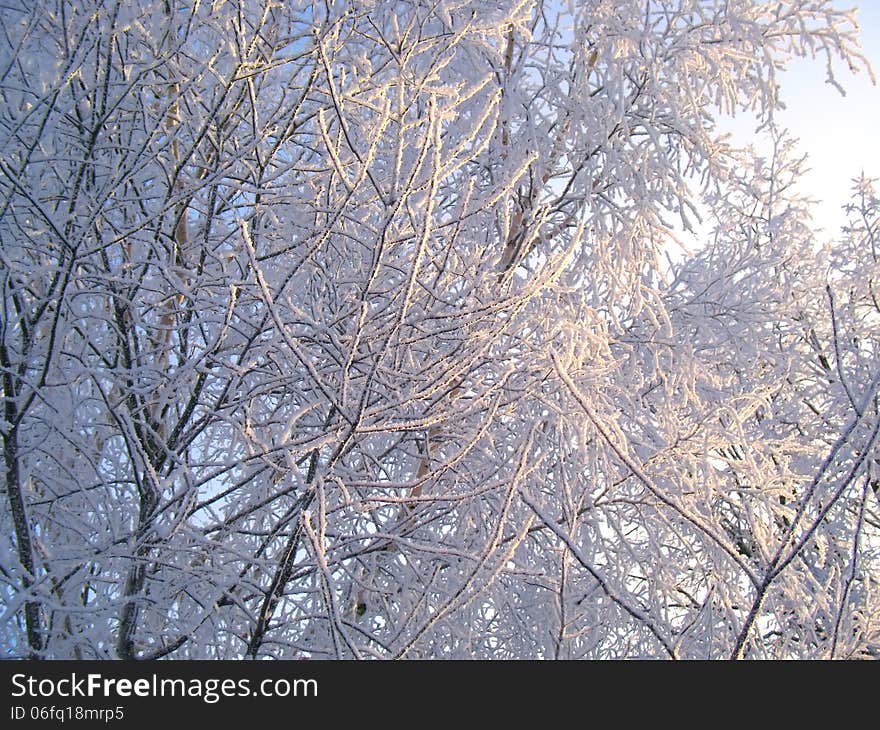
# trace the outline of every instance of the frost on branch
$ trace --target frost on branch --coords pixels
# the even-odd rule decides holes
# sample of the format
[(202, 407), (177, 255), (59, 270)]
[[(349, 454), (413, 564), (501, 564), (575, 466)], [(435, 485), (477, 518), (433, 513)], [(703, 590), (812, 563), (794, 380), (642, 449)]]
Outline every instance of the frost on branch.
[[(816, 55), (834, 73), (868, 68), (859, 53), (853, 16), (824, 1), (604, 0), (577, 2), (238, 2), (33, 0), (0, 9), (5, 34), (0, 42), (0, 371), (3, 385), (2, 640), (5, 655), (68, 658), (371, 658), (864, 657), (878, 653), (878, 369), (877, 198), (870, 180), (858, 180), (843, 238), (823, 249), (796, 188), (802, 164), (788, 136), (774, 128), (771, 158), (731, 147), (714, 126), (719, 112), (746, 110), (769, 124), (779, 101), (776, 73), (793, 55)], [(694, 230), (702, 220), (710, 233), (698, 250), (668, 265), (675, 227)]]

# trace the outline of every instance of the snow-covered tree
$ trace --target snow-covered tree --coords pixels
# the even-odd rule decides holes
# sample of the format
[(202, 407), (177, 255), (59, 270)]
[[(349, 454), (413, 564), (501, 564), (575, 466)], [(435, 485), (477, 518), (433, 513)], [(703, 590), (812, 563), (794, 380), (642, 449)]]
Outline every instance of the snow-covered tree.
[[(869, 180), (859, 181), (842, 241), (822, 247), (796, 188), (802, 164), (786, 134), (771, 126), (779, 100), (776, 73), (795, 55), (819, 56), (830, 74), (868, 67), (858, 50), (855, 16), (827, 0), (360, 1), (316, 4), (291, 0), (28, 0), (0, 9), (0, 370), (3, 385), (2, 644), (8, 656), (100, 658), (355, 658), (856, 657), (880, 652), (878, 387), (877, 199)], [(715, 125), (720, 114), (752, 113), (772, 130), (772, 156), (734, 148)], [(694, 253), (666, 257), (702, 215), (711, 232)]]

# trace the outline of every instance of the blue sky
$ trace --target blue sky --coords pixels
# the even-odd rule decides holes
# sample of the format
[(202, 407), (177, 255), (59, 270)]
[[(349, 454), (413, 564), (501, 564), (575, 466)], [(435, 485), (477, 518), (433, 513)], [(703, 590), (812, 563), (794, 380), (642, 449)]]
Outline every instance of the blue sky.
[[(788, 108), (776, 118), (801, 140), (800, 150), (807, 154), (809, 171), (804, 180), (802, 190), (814, 198), (821, 199), (815, 212), (816, 222), (832, 235), (838, 233), (845, 220), (841, 207), (848, 201), (852, 178), (863, 172), (870, 177), (880, 177), (880, 144), (877, 139), (880, 128), (880, 86), (872, 85), (869, 75), (863, 71), (855, 76), (841, 66), (837, 77), (846, 90), (846, 97), (826, 82), (825, 63), (820, 59), (797, 59), (781, 78), (782, 98)], [(863, 47), (880, 85), (880, 0), (866, 0), (858, 5)], [(752, 126), (749, 119), (737, 119), (733, 129), (738, 138), (746, 141)]]

